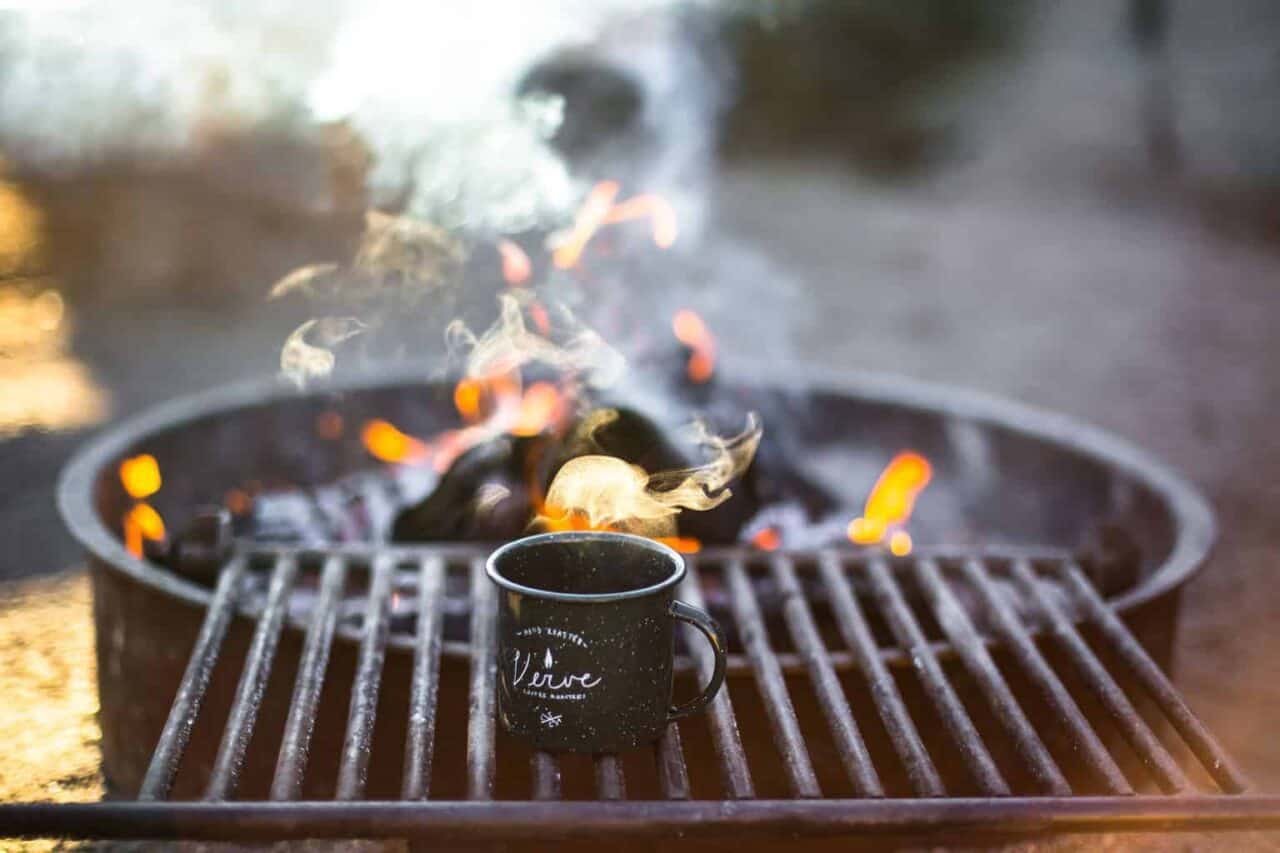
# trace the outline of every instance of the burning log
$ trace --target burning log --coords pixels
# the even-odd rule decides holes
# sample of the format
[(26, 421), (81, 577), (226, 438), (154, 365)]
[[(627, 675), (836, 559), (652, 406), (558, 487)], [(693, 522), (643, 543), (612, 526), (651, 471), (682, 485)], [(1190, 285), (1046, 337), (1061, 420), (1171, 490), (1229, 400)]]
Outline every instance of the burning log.
[[(748, 541), (769, 523), (770, 513), (781, 508), (791, 521), (774, 533), (809, 527), (808, 519), (828, 517), (841, 504), (832, 494), (800, 475), (782, 436), (757, 447), (759, 434), (750, 429), (739, 438), (751, 446), (736, 449), (737, 463), (722, 448), (736, 439), (718, 439), (705, 427), (690, 432), (658, 421), (632, 400), (626, 405), (596, 407), (578, 417), (561, 437), (547, 430), (534, 437), (506, 436), (485, 441), (458, 457), (426, 499), (399, 511), (390, 534), (393, 541), (496, 541), (518, 537), (534, 530), (605, 526), (665, 538), (677, 537), (687, 545)], [(690, 474), (718, 458), (731, 463), (711, 481), (703, 474), (690, 486)], [(630, 509), (616, 508), (623, 498), (608, 491), (629, 493)], [(568, 513), (559, 511), (557, 499), (576, 507)], [(636, 513), (650, 517), (648, 522), (636, 523)], [(585, 512), (582, 503), (591, 503), (596, 509)], [(787, 547), (793, 544), (782, 540), (773, 547)], [(554, 483), (563, 471), (560, 490)], [(602, 501), (615, 504), (602, 509)]]
[(641, 467), (648, 471), (659, 471), (690, 468), (696, 464), (695, 449), (686, 442), (682, 445), (673, 442), (674, 431), (660, 426), (656, 421), (631, 406), (596, 408), (580, 418), (561, 445), (550, 474), (554, 476), (565, 463), (574, 458), (592, 454), (611, 456)]
[(460, 455), (446, 471), (435, 488), (424, 499), (398, 513), (392, 526), (391, 539), (398, 542), (457, 541), (500, 541), (521, 536), (540, 509), (539, 503), (557, 472), (569, 461), (591, 454), (604, 454), (653, 471), (691, 467), (694, 463), (687, 449), (679, 448), (668, 439), (668, 431), (633, 409), (595, 409), (583, 417), (561, 440), (544, 433), (529, 437), (504, 435), (481, 443)]
[(400, 511), (392, 524), (391, 539), (398, 542), (456, 541), (504, 541), (522, 536), (533, 514), (535, 505), (526, 472), (535, 470), (548, 442), (545, 437), (502, 436), (476, 445), (460, 455), (443, 475), (434, 490), (423, 500)]
[[(568, 459), (560, 464), (548, 489), (544, 520), (552, 525), (630, 530), (665, 539), (683, 533), (678, 520), (690, 514), (682, 510), (704, 512), (722, 505), (732, 497), (728, 487), (750, 466), (763, 433), (756, 415), (748, 414), (746, 429), (726, 439), (713, 434), (702, 421), (695, 422), (689, 431), (662, 431), (656, 424), (630, 409), (601, 409), (585, 417), (566, 448)], [(693, 545), (697, 537), (681, 536)]]
[[(498, 541), (522, 536), (537, 515), (542, 526), (605, 527), (661, 536), (695, 536), (680, 519), (706, 513), (682, 513), (680, 509), (710, 510), (731, 501), (727, 488), (750, 462), (760, 437), (759, 424), (752, 419), (742, 435), (720, 440), (702, 427), (687, 434), (665, 428), (632, 407), (591, 409), (562, 439), (546, 432), (530, 437), (507, 435), (482, 442), (458, 457), (426, 499), (398, 513), (392, 528), (392, 540), (404, 542), (441, 541)], [(716, 541), (732, 541), (756, 507), (745, 501), (710, 524), (692, 525), (692, 529), (715, 532)]]

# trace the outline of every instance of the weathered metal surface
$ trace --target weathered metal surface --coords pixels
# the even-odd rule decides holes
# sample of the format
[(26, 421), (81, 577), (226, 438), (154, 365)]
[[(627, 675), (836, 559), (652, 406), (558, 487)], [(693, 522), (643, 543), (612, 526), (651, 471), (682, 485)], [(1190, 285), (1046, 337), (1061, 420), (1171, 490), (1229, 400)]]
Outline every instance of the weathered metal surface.
[(659, 840), (740, 839), (749, 831), (753, 839), (860, 837), (953, 840), (960, 834), (973, 839), (1036, 837), (1052, 833), (1280, 829), (1280, 796), (1239, 796), (1229, 797), (1030, 798), (836, 801), (805, 800), (573, 803), (500, 802), (397, 802), (0, 804), (0, 828), (15, 837), (238, 840), (332, 838), (430, 839), (435, 842), (598, 840), (632, 838)]

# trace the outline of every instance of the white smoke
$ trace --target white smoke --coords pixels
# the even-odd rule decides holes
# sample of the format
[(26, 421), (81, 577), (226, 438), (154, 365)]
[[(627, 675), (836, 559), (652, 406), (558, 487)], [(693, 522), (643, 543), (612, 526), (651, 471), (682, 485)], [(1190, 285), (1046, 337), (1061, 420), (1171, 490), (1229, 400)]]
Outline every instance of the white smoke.
[[(447, 226), (511, 232), (563, 218), (582, 194), (547, 141), (559, 118), (554, 100), (517, 102), (513, 96), (520, 78), (539, 60), (560, 51), (594, 43), (617, 21), (655, 21), (682, 4), (677, 0), (480, 0), (447, 4), (394, 0), (272, 0), (265, 2), (142, 0), (0, 5), (0, 138), (10, 156), (45, 164), (77, 164), (94, 158), (185, 154), (221, 133), (266, 130), (278, 135), (311, 139), (324, 124), (341, 121), (355, 129), (374, 157), (368, 185), (373, 203), (408, 197), (410, 212)], [(709, 122), (696, 100), (680, 94), (680, 85), (692, 85), (672, 40), (656, 39), (633, 53), (617, 51), (677, 128)], [(663, 183), (680, 184), (680, 169), (666, 165)]]
[(338, 22), (331, 3), (289, 0), (258, 4), (150, 0), (128, 4), (87, 0), (57, 4), (32, 3), (24, 7), (0, 10), (0, 113), (6, 145), (20, 156), (67, 163), (106, 156), (176, 152), (193, 145), (203, 130), (215, 124), (231, 127), (273, 124), (298, 133), (306, 126), (299, 110), (301, 94), (327, 62), (327, 45)]

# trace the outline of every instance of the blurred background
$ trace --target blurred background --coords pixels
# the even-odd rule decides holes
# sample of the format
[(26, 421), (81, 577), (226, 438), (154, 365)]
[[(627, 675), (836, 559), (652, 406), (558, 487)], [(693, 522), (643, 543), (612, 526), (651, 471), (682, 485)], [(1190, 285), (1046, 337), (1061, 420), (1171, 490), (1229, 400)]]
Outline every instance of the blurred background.
[[(806, 0), (734, 2), (494, 0), (446, 7), (390, 1), (66, 3), (0, 3), (0, 547), (0, 579), (74, 570), (80, 559), (52, 501), (59, 467), (92, 430), (153, 403), (231, 380), (277, 376), (285, 338), (319, 309), (306, 299), (266, 299), (273, 283), (300, 265), (348, 261), (370, 206), (430, 221), (472, 250), (469, 263), (498, 265), (494, 239), (564, 226), (596, 180), (619, 179), (626, 194), (660, 192), (679, 213), (679, 275), (619, 282), (620, 297), (667, 323), (672, 304), (695, 304), (715, 334), (726, 365), (738, 357), (790, 359), (955, 383), (1067, 412), (1117, 432), (1183, 471), (1210, 495), (1222, 523), (1221, 547), (1184, 607), (1176, 677), (1196, 707), (1264, 789), (1280, 787), (1280, 746), (1270, 728), (1280, 704), (1275, 578), (1280, 530), (1280, 6), (1269, 0), (1007, 0)], [(441, 313), (429, 307), (380, 319), (380, 334), (338, 355), (339, 372), (395, 361), (431, 364), (442, 352)], [(0, 650), (23, 642), (11, 627)]]

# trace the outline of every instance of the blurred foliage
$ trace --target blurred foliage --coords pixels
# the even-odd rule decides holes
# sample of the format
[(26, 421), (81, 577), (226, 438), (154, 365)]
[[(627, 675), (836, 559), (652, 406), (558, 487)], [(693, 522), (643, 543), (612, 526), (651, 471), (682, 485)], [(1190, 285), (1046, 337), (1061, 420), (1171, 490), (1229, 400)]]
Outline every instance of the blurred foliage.
[(941, 104), (983, 68), (984, 61), (1015, 49), (1031, 0), (995, 3), (967, 0), (755, 0), (749, 14), (737, 16), (728, 25), (728, 37), (738, 62), (738, 97), (725, 122), (724, 147), (730, 155), (762, 149), (824, 148), (850, 158), (868, 171), (899, 175), (923, 168), (946, 151), (956, 129)]

